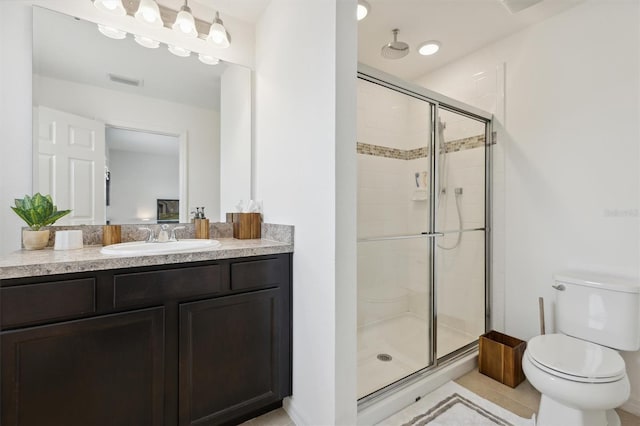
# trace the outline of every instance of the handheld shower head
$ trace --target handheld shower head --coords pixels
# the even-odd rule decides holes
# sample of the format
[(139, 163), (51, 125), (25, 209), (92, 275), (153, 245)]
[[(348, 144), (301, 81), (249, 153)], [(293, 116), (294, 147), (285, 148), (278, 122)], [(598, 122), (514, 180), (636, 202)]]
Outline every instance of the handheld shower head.
[(409, 52), (409, 46), (407, 43), (403, 42), (397, 40), (397, 36), (399, 31), (398, 29), (393, 29), (394, 41), (389, 43), (385, 45), (381, 48), (381, 56), (387, 59), (399, 59), (405, 57)]

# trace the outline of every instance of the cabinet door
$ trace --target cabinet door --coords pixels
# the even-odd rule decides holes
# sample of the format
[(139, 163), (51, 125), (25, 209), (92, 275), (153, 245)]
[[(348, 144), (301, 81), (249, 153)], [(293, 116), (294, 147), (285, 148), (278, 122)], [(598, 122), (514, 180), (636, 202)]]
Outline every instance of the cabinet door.
[(282, 303), (279, 288), (185, 304), (180, 305), (179, 425), (213, 425), (227, 422), (281, 399), (282, 381), (280, 373), (284, 368), (282, 361), (284, 324)]
[(164, 309), (160, 307), (7, 332), (1, 334), (2, 374), (2, 426), (40, 426), (45, 425), (88, 426), (162, 425), (163, 419)]

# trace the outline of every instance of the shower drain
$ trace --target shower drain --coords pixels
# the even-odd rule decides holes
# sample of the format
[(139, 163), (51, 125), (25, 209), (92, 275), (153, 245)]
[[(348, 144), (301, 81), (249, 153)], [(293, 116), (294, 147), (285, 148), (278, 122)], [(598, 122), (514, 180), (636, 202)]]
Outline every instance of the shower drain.
[(377, 359), (384, 362), (388, 362), (392, 360), (392, 356), (388, 354), (378, 354), (377, 357)]

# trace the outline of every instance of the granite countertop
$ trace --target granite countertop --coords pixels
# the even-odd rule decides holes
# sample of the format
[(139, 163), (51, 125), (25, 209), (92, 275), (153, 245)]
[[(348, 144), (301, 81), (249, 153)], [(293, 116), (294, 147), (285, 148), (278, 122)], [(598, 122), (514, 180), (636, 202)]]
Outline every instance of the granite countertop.
[(86, 246), (82, 249), (63, 251), (56, 251), (51, 248), (34, 251), (17, 251), (0, 258), (0, 279), (6, 279), (91, 271), (155, 265), (172, 264), (242, 257), (287, 253), (293, 252), (293, 243), (276, 241), (265, 239), (252, 239), (216, 238), (221, 244), (217, 247), (198, 250), (167, 254), (143, 255), (107, 255), (100, 253), (101, 246)]

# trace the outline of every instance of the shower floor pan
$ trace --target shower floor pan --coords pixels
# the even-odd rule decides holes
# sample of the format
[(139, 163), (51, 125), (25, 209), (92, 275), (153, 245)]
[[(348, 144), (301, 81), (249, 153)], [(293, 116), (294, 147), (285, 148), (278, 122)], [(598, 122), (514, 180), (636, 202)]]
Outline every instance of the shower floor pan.
[[(401, 315), (358, 328), (358, 399), (368, 395), (427, 366), (429, 357), (430, 349), (427, 342), (428, 338), (427, 322), (411, 313), (406, 313)], [(468, 344), (477, 338), (451, 328), (440, 326), (438, 338), (439, 342), (438, 351), (438, 357), (446, 355)]]

